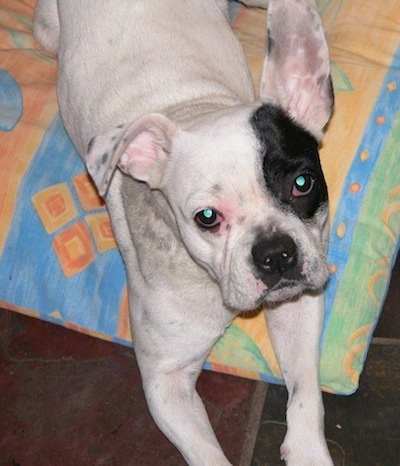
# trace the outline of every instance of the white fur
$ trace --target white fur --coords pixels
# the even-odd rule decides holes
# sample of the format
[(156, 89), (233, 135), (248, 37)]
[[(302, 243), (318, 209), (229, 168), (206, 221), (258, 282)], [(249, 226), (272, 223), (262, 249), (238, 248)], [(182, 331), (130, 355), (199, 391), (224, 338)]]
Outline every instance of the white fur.
[[(158, 426), (177, 447), (190, 465), (230, 465), (216, 439), (194, 385), (209, 351), (238, 312), (250, 310), (265, 302), (265, 313), (276, 353), (289, 391), (288, 432), (281, 452), (287, 463), (294, 466), (332, 465), (323, 434), (323, 409), (318, 379), (319, 341), (323, 315), (322, 287), (327, 277), (325, 259), (327, 224), (326, 209), (319, 212), (311, 223), (281, 210), (264, 188), (259, 143), (248, 121), (258, 105), (243, 52), (228, 23), (226, 2), (219, 0), (120, 0), (116, 3), (99, 0), (38, 0), (34, 29), (36, 38), (43, 47), (59, 56), (58, 91), (60, 110), (65, 127), (108, 205), (116, 238), (126, 266), (134, 346), (149, 408)], [(281, 26), (288, 35), (299, 34), (309, 49), (287, 51), (277, 43), (270, 59), (266, 59), (261, 95), (262, 101), (277, 103), (299, 123), (318, 138), (331, 112), (328, 54), (322, 52), (320, 66), (307, 59), (308, 53), (327, 49), (317, 14), (302, 0), (270, 0), (271, 32), (273, 39)], [(295, 242), (303, 274), (296, 285), (272, 292), (255, 274), (248, 257), (258, 234), (284, 230)], [(193, 218), (206, 207), (213, 207), (223, 214), (217, 235), (200, 229)], [(289, 66), (294, 59), (312, 81), (311, 89)], [(296, 98), (289, 97), (294, 79), (298, 85)], [(265, 8), (267, 1), (247, 3)], [(290, 20), (292, 9), (300, 18)]]

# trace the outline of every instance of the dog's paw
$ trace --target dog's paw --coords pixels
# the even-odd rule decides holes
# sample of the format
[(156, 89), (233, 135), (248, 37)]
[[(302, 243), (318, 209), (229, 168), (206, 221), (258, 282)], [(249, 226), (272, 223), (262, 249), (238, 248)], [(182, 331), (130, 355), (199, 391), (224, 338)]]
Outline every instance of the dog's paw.
[(334, 466), (334, 465), (325, 442), (314, 442), (311, 446), (306, 442), (299, 442), (295, 445), (291, 444), (286, 438), (280, 449), (281, 459), (285, 461), (286, 466)]

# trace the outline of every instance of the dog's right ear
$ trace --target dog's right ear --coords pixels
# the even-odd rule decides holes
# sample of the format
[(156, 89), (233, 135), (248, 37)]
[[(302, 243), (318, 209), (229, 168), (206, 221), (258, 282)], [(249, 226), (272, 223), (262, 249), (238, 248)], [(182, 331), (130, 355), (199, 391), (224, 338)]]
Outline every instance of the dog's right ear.
[(322, 135), (322, 131), (331, 114), (333, 103), (333, 95), (330, 74), (329, 51), (321, 21), (313, 0), (270, 0), (268, 10), (268, 54), (264, 64), (261, 81), (260, 96), (262, 101), (276, 103), (295, 121), (311, 133), (319, 140)]
[(124, 123), (103, 134), (92, 138), (89, 144), (86, 157), (86, 166), (95, 183), (100, 195), (105, 196), (111, 180), (117, 166), (123, 171), (139, 181), (144, 181), (152, 188), (158, 188), (162, 180), (171, 149), (173, 138), (179, 129), (172, 121), (160, 114), (148, 114), (131, 123)]

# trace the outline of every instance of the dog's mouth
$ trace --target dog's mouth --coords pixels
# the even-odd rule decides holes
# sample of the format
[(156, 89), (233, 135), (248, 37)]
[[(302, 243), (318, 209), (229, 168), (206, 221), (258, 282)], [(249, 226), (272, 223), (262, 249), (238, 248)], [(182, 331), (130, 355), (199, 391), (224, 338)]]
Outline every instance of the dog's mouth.
[(263, 295), (260, 299), (260, 303), (263, 302), (270, 304), (274, 304), (285, 301), (291, 300), (297, 297), (308, 288), (305, 284), (298, 281), (289, 281), (283, 279), (271, 289), (266, 289)]
[(327, 281), (328, 277), (328, 270), (321, 270), (319, 274), (315, 275), (312, 280), (306, 277), (302, 277), (295, 279), (280, 278), (272, 287), (267, 287), (260, 299), (261, 302), (272, 303), (274, 304), (280, 302), (290, 300), (297, 297), (305, 291), (316, 291), (323, 288)]
[[(256, 307), (260, 306), (262, 303), (275, 304), (285, 301), (291, 300), (296, 298), (304, 292), (309, 291), (311, 292), (321, 290), (327, 282), (329, 276), (328, 267), (322, 262), (310, 264), (306, 267), (304, 265), (294, 270), (289, 274), (277, 274), (273, 276), (269, 275), (267, 280), (263, 277), (255, 275), (256, 279), (261, 281), (264, 286), (256, 300)], [(304, 272), (308, 268), (308, 273)]]
[(256, 297), (243, 293), (238, 293), (234, 298), (231, 293), (224, 301), (226, 305), (236, 312), (246, 312), (258, 309), (264, 304), (271, 305), (275, 305), (281, 302), (291, 300), (296, 298), (307, 289), (314, 290), (318, 287), (308, 287), (303, 283), (296, 280), (282, 280), (276, 284), (273, 288), (264, 288)]

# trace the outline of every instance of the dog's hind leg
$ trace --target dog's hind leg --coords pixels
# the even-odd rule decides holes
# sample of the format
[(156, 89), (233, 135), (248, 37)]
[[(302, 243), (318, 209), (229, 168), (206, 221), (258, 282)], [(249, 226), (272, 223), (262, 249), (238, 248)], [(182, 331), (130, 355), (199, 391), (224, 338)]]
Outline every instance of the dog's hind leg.
[(55, 55), (58, 55), (59, 39), (60, 29), (59, 22), (57, 0), (38, 0), (35, 9), (34, 22), (33, 29), (34, 35), (37, 41), (43, 49)]
[(267, 309), (265, 313), (272, 342), (288, 392), (287, 414), (287, 433), (280, 453), (288, 466), (333, 466), (328, 450), (324, 435), (324, 411), (319, 381), (319, 366), (320, 338), (323, 316), (323, 297), (322, 293), (318, 295), (304, 294), (298, 300), (281, 304), (276, 309)]

